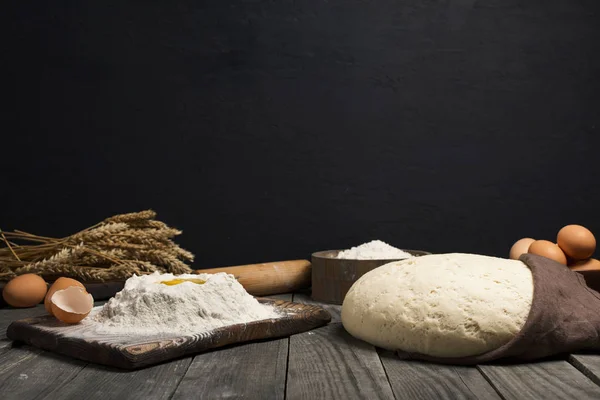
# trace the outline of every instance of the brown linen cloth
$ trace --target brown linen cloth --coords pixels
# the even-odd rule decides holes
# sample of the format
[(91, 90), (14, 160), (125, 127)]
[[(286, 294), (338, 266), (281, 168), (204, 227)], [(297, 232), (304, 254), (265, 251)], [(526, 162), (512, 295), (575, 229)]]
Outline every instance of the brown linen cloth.
[(439, 358), (421, 354), (398, 352), (401, 357), (423, 360), (446, 364), (469, 365), (485, 363), (501, 359), (510, 359), (516, 361), (530, 361), (562, 353), (568, 353), (580, 350), (600, 350), (600, 294), (587, 286), (582, 275), (561, 264), (547, 258), (530, 254), (523, 254), (520, 259), (532, 270), (534, 288), (532, 304), (527, 320), (519, 333), (510, 341), (497, 349), (475, 356), (455, 358)]

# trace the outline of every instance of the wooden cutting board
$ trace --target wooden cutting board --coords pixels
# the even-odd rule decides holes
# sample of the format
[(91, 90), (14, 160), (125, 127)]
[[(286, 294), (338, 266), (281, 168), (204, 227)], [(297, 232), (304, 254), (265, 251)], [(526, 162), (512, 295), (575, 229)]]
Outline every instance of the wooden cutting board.
[(113, 335), (97, 334), (90, 326), (65, 324), (48, 315), (15, 321), (10, 324), (6, 334), (11, 340), (20, 341), (47, 350), (91, 362), (126, 369), (135, 369), (159, 363), (176, 358), (232, 344), (255, 340), (282, 337), (307, 331), (326, 324), (331, 320), (330, 313), (318, 306), (258, 298), (261, 303), (274, 305), (281, 314), (281, 318), (257, 321), (246, 324), (229, 325), (212, 331), (188, 336), (169, 335), (138, 337), (123, 335)]

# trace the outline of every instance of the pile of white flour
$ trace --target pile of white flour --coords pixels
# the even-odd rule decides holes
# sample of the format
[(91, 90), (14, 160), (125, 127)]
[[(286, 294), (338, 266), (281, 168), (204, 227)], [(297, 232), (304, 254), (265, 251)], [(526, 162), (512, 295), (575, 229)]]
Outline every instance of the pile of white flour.
[[(154, 273), (150, 275), (134, 276), (127, 280), (123, 290), (118, 293), (96, 313), (87, 319), (99, 333), (143, 335), (162, 334), (187, 334), (200, 333), (228, 325), (281, 317), (273, 307), (261, 304), (243, 288), (232, 275), (224, 273), (210, 274), (178, 275)], [(203, 284), (185, 282), (169, 286), (159, 282), (186, 278), (206, 280)]]
[(411, 254), (390, 245), (380, 240), (374, 240), (356, 247), (339, 252), (337, 256), (338, 259), (352, 259), (363, 260), (374, 259), (385, 260), (404, 259), (413, 257)]

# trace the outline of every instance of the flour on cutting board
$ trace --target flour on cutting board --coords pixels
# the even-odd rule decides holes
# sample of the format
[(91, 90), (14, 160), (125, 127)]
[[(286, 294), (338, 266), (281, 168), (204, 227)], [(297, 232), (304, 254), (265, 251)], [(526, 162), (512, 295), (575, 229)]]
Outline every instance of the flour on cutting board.
[[(178, 275), (154, 273), (150, 275), (134, 276), (126, 281), (124, 289), (118, 293), (102, 307), (94, 310), (90, 316), (81, 323), (98, 333), (115, 334), (140, 335), (144, 336), (166, 334), (193, 334), (205, 332), (224, 326), (283, 317), (271, 306), (260, 303), (243, 288), (232, 275), (224, 273), (210, 274)], [(163, 284), (172, 280), (180, 283)]]
[(353, 248), (339, 252), (337, 256), (338, 259), (355, 259), (359, 260), (376, 259), (382, 260), (387, 259), (393, 260), (404, 259), (412, 257), (412, 255), (400, 249), (394, 247), (380, 240), (374, 240)]

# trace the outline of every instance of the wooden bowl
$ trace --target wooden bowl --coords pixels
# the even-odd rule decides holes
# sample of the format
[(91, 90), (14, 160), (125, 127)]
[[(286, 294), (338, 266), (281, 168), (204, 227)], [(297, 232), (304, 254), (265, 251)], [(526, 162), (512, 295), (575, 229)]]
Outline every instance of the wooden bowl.
[[(354, 282), (366, 273), (380, 266), (399, 260), (395, 259), (373, 260), (336, 259), (336, 257), (341, 250), (330, 250), (317, 252), (312, 254), (312, 299), (321, 302), (341, 305), (344, 299), (346, 294)], [(414, 256), (420, 256), (430, 254), (429, 252), (417, 250), (403, 250)]]

